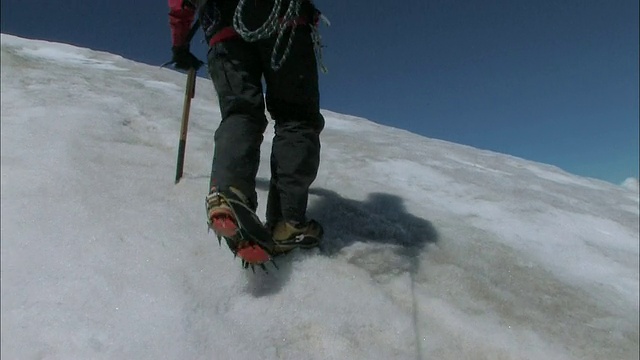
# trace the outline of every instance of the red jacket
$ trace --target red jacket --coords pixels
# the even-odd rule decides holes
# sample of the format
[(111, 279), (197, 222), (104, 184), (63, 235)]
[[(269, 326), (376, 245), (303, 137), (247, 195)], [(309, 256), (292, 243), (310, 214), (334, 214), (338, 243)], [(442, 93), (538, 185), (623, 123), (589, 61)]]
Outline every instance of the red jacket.
[[(168, 0), (170, 10), (169, 13), (169, 20), (172, 37), (172, 46), (181, 46), (186, 44), (188, 35), (195, 16), (195, 12), (191, 7), (182, 7), (183, 0)], [(212, 45), (218, 42), (239, 36), (232, 27), (228, 26), (221, 29), (210, 39), (209, 44)]]
[(192, 8), (182, 6), (183, 0), (168, 0), (170, 10), (169, 13), (169, 21), (172, 37), (172, 46), (181, 46), (187, 44), (187, 37), (195, 16), (195, 12)]

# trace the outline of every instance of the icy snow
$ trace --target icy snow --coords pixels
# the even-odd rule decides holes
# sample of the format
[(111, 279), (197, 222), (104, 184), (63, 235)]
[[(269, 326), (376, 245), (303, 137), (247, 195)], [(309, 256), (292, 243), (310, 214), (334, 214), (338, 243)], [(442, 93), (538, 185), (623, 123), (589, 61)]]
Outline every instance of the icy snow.
[[(639, 355), (639, 207), (637, 182), (619, 186), (573, 175), (552, 166), (419, 136), (327, 110), (320, 174), (312, 189), (309, 214), (323, 223), (327, 233), (323, 249), (293, 253), (278, 260), (280, 270), (267, 274), (246, 272), (206, 229), (204, 207), (215, 129), (221, 119), (210, 80), (199, 77), (189, 127), (184, 180), (173, 184), (185, 74), (133, 62), (115, 55), (54, 43), (24, 39), (2, 34), (1, 123), (1, 354), (4, 359), (637, 359)], [(265, 137), (258, 181), (259, 213), (264, 213), (269, 170), (268, 159), (273, 130), (270, 126)]]
[(622, 186), (627, 188), (636, 192), (640, 191), (640, 184), (638, 179), (636, 178), (627, 178), (622, 184)]

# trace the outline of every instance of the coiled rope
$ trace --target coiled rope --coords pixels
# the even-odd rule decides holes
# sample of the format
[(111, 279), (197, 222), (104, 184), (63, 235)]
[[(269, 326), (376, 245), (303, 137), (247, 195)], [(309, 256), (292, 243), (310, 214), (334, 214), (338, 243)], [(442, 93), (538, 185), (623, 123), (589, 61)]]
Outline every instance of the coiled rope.
[[(290, 0), (288, 7), (283, 18), (279, 18), (282, 6), (282, 0), (274, 0), (274, 4), (271, 12), (265, 22), (258, 28), (254, 30), (248, 29), (243, 20), (242, 16), (246, 0), (240, 0), (234, 13), (233, 22), (233, 26), (236, 32), (247, 42), (254, 42), (272, 37), (273, 35), (277, 34), (271, 57), (271, 66), (274, 71), (279, 70), (288, 57), (298, 24), (299, 15), (302, 2), (308, 0)], [(312, 28), (311, 34), (314, 45), (314, 49), (318, 63), (322, 71), (326, 73), (327, 69), (322, 63), (320, 36), (318, 29), (318, 24), (311, 24)], [(287, 44), (281, 56), (278, 55), (278, 51), (287, 34), (287, 27), (292, 26), (287, 39)], [(327, 26), (329, 23), (325, 16), (320, 16)]]

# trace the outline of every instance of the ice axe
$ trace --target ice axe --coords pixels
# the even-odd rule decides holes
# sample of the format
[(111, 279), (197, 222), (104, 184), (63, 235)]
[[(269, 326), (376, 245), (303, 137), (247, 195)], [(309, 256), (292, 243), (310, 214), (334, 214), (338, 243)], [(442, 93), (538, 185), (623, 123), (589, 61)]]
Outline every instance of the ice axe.
[[(184, 163), (186, 143), (188, 125), (190, 110), (191, 100), (195, 95), (196, 74), (198, 70), (199, 66), (197, 67), (193, 67), (188, 70), (184, 101), (178, 150), (175, 183), (177, 184), (180, 180), (183, 174)], [(187, 44), (191, 41), (198, 28), (200, 23), (199, 19), (197, 19), (191, 28), (187, 36)], [(170, 61), (160, 66), (164, 67), (173, 63), (173, 61)], [(201, 61), (199, 65), (203, 65)]]
[(188, 124), (191, 101), (195, 94), (196, 74), (196, 68), (191, 68), (188, 72), (184, 100), (180, 134), (178, 150), (176, 174), (175, 183), (177, 184), (180, 180), (183, 174), (186, 143)]

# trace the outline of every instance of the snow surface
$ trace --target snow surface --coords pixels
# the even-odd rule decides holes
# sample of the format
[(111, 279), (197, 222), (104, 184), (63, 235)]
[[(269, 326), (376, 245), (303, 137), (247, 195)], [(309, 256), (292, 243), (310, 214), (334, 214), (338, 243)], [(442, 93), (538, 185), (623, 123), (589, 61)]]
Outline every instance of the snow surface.
[[(1, 120), (1, 354), (3, 359), (635, 359), (639, 356), (639, 210), (638, 187), (620, 186), (568, 174), (555, 167), (423, 137), (356, 118), (327, 111), (320, 174), (312, 189), (309, 213), (326, 227), (325, 249), (293, 253), (278, 260), (280, 270), (264, 274), (241, 270), (239, 262), (206, 231), (204, 206), (215, 130), (220, 118), (211, 81), (200, 77), (192, 106), (187, 145), (185, 177), (177, 186), (173, 183), (185, 80), (185, 74), (133, 62), (118, 56), (60, 44), (2, 35)], [(260, 215), (264, 213), (268, 176), (268, 159), (273, 129), (268, 127), (259, 175)]]
[(621, 185), (629, 189), (637, 192), (640, 191), (640, 186), (639, 179), (635, 178), (627, 178)]

